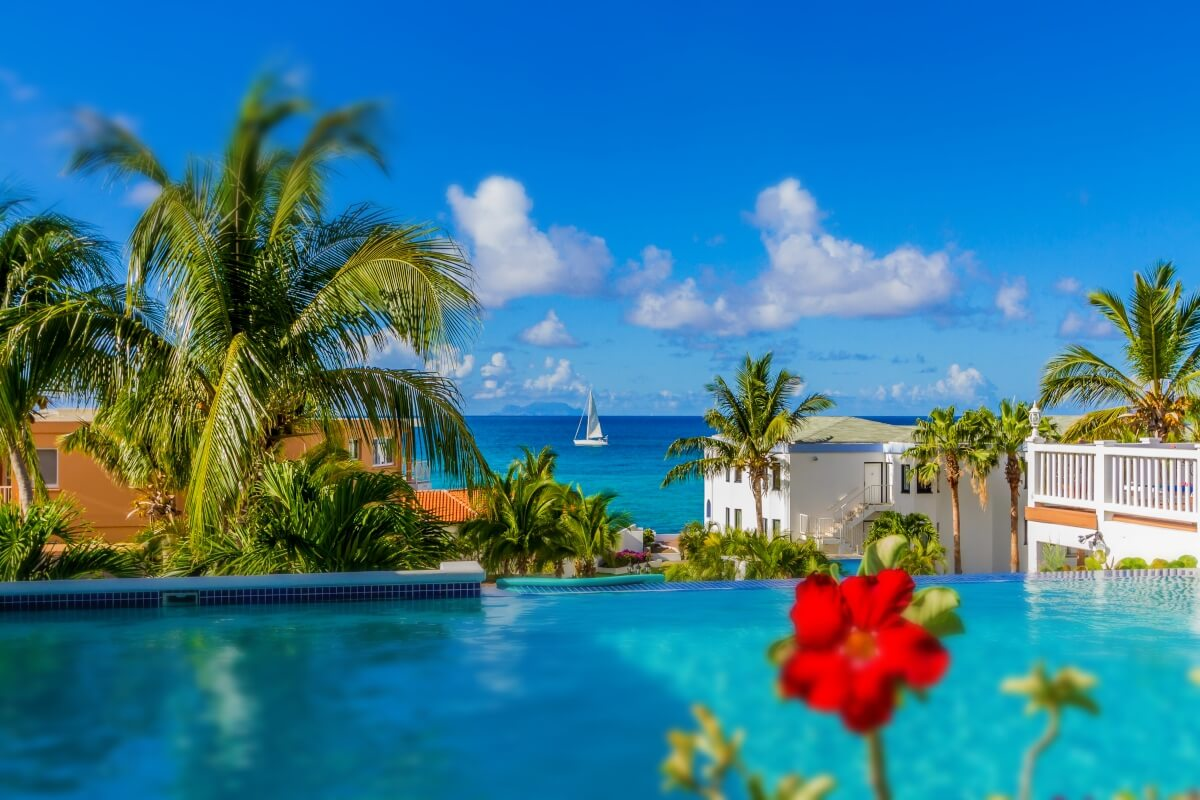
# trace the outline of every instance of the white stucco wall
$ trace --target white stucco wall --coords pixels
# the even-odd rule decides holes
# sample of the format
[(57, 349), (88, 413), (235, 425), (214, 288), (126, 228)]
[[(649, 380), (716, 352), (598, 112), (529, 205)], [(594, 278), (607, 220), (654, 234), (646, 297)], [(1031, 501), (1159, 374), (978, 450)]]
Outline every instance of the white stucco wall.
[(1126, 557), (1139, 557), (1149, 563), (1158, 558), (1171, 561), (1185, 555), (1200, 556), (1200, 534), (1195, 532), (1105, 520), (1099, 526), (1102, 539), (1097, 548), (1090, 547), (1090, 543), (1081, 543), (1080, 538), (1092, 532), (1083, 528), (1037, 522), (1028, 522), (1029, 541), (1026, 556), (1029, 571), (1037, 571), (1040, 566), (1040, 550), (1043, 543), (1056, 544), (1069, 548), (1091, 552), (1095, 549), (1105, 549), (1106, 558), (1117, 562)]
[[(863, 491), (867, 462), (881, 463), (885, 482), (891, 488), (892, 509), (902, 513), (923, 513), (930, 517), (938, 527), (948, 554), (952, 554), (951, 499), (944, 477), (937, 482), (929, 494), (917, 493), (915, 478), (910, 493), (900, 492), (901, 466), (907, 443), (794, 445), (785, 456), (790, 468), (783, 473), (783, 492), (768, 492), (764, 499), (764, 517), (768, 520), (779, 518), (785, 531), (799, 531), (799, 516), (806, 513), (810, 530), (815, 530), (820, 517), (832, 517), (841, 499)], [(1009, 570), (1009, 493), (1002, 469), (997, 468), (988, 478), (989, 505), (983, 508), (967, 477), (960, 483), (961, 538), (964, 572), (996, 572)], [(742, 509), (743, 528), (753, 528), (754, 514), (753, 498), (744, 475), (742, 483), (727, 482), (723, 475), (705, 480), (705, 521), (724, 527), (726, 509), (738, 509)], [(859, 522), (856, 538), (860, 538), (868, 522)], [(1024, 507), (1024, 492), (1019, 504)]]

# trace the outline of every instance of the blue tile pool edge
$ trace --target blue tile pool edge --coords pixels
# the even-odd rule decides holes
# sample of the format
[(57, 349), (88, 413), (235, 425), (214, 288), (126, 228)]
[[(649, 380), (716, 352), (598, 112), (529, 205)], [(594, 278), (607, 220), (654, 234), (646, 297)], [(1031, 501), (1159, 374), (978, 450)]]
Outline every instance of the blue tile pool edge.
[[(1200, 569), (1162, 569), (1138, 570), (1105, 570), (1052, 573), (982, 573), (976, 574), (916, 576), (914, 580), (919, 585), (1020, 582), (1065, 582), (1087, 580), (1150, 580), (1165, 577), (1200, 577)], [(735, 590), (787, 589), (794, 588), (800, 579), (777, 579), (772, 580), (716, 581), (685, 581), (644, 584), (597, 586), (580, 586), (576, 585), (523, 587), (512, 589), (487, 588), (487, 594), (512, 595), (584, 594), (592, 593)]]
[(418, 600), (480, 598), (484, 572), (476, 562), (445, 562), (438, 570), (253, 576), (212, 576), (185, 578), (143, 578), (0, 583), (0, 613), (15, 611), (113, 609), (124, 608), (206, 607), (226, 605), (271, 605), (390, 600)]

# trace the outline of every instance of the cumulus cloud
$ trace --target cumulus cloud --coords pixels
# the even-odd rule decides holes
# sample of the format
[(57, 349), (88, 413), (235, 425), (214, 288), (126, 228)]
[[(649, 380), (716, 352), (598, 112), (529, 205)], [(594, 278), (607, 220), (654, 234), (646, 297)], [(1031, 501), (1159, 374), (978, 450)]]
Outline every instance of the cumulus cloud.
[(880, 401), (889, 400), (901, 402), (974, 402), (981, 399), (988, 389), (989, 384), (980, 371), (973, 367), (964, 368), (956, 363), (950, 365), (945, 376), (932, 383), (923, 385), (911, 385), (901, 382), (886, 386), (879, 386), (874, 393), (875, 399)]
[(524, 389), (546, 393), (582, 393), (587, 389), (573, 370), (570, 360), (547, 357), (543, 365), (547, 372), (526, 380), (524, 384)]
[(496, 379), (488, 378), (483, 381), (480, 390), (475, 393), (472, 398), (478, 400), (491, 400), (505, 397), (508, 393), (508, 383), (500, 384)]
[(1116, 332), (1112, 324), (1095, 311), (1078, 312), (1073, 310), (1067, 312), (1060, 324), (1058, 332), (1059, 336), (1065, 338), (1107, 338), (1113, 336)]
[(642, 249), (640, 261), (632, 261), (627, 264), (624, 274), (617, 282), (618, 290), (624, 294), (634, 294), (660, 285), (670, 277), (673, 267), (673, 258), (671, 252), (651, 244)]
[(482, 303), (490, 307), (499, 307), (517, 297), (558, 293), (587, 296), (600, 288), (611, 266), (612, 259), (604, 240), (571, 226), (552, 226), (544, 232), (531, 219), (532, 202), (521, 183), (510, 178), (493, 176), (481, 181), (473, 195), (453, 184), (446, 193), (457, 229), (470, 245), (476, 273), (476, 291)]
[(1055, 282), (1055, 289), (1059, 292), (1065, 294), (1078, 294), (1082, 289), (1082, 284), (1080, 280), (1072, 276), (1064, 276)]
[(1029, 294), (1027, 282), (1023, 276), (1011, 281), (1003, 281), (995, 296), (995, 305), (1007, 320), (1019, 320), (1028, 319), (1030, 315), (1026, 303)]
[(426, 362), (426, 368), (437, 372), (447, 377), (460, 380), (470, 375), (474, 368), (475, 358), (472, 354), (461, 355), (453, 348), (443, 348), (433, 358)]
[(858, 317), (899, 317), (942, 306), (956, 291), (959, 283), (947, 251), (927, 252), (906, 244), (880, 256), (858, 242), (833, 236), (821, 228), (822, 215), (814, 197), (793, 177), (760, 192), (751, 220), (758, 229), (769, 260), (767, 266), (746, 289), (728, 291), (708, 302), (692, 280), (639, 293), (628, 317), (631, 322), (656, 328), (700, 328), (719, 334), (740, 334), (756, 330), (775, 330), (790, 326), (801, 318), (823, 316)]
[(506, 354), (502, 352), (494, 352), (487, 363), (480, 367), (480, 375), (486, 378), (496, 377), (507, 373), (509, 369), (509, 363)]
[(554, 310), (550, 309), (544, 319), (522, 331), (518, 338), (525, 343), (541, 347), (565, 346), (569, 347), (577, 345), (577, 341), (572, 337)]

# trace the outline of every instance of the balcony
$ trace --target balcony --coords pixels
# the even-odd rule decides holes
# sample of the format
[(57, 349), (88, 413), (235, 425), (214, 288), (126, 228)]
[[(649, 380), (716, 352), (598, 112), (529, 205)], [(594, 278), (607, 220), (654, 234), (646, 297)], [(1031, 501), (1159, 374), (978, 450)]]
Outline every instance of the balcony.
[(1031, 521), (1047, 521), (1035, 508), (1082, 511), (1094, 514), (1097, 528), (1104, 520), (1125, 521), (1176, 526), (1194, 530), (1199, 518), (1195, 494), (1200, 467), (1200, 450), (1194, 444), (1165, 444), (1152, 440), (1137, 444), (1099, 442), (1088, 445), (1070, 445), (1030, 442), (1027, 447), (1029, 506), (1026, 517)]

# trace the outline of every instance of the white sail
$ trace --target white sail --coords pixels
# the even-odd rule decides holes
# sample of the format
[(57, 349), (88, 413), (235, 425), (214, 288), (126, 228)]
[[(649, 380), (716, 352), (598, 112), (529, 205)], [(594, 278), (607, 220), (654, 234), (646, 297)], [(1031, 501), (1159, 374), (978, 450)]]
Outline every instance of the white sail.
[(587, 421), (586, 438), (591, 439), (600, 439), (604, 436), (601, 426), (592, 392), (589, 390), (587, 410)]

